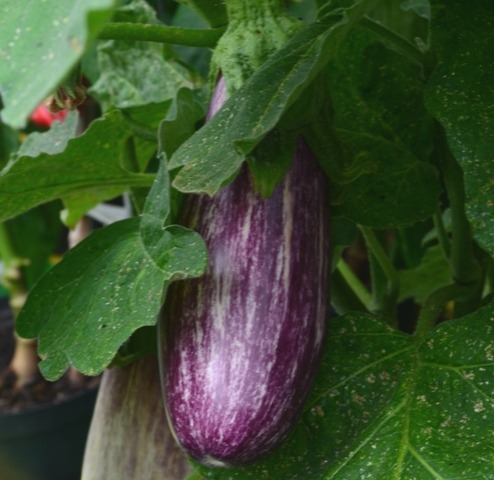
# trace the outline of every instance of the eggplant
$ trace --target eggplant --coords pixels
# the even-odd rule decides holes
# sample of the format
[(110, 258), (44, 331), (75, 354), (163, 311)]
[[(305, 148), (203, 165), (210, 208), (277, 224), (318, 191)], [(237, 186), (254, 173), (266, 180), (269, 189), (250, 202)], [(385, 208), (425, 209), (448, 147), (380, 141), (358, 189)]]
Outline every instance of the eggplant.
[[(209, 264), (206, 274), (198, 279), (176, 282), (170, 286), (161, 322), (162, 383), (165, 407), (172, 431), (181, 447), (198, 462), (211, 466), (238, 466), (255, 460), (269, 452), (286, 438), (303, 406), (317, 367), (325, 337), (328, 309), (329, 238), (328, 211), (329, 204), (327, 180), (303, 139), (299, 137), (293, 163), (288, 173), (269, 198), (263, 199), (256, 193), (248, 166), (244, 165), (235, 180), (212, 197), (204, 195), (190, 195), (186, 200), (182, 221), (202, 235), (209, 249)], [(225, 99), (224, 83), (220, 82), (213, 96), (209, 116), (214, 113)]]
[(106, 370), (103, 374), (86, 446), (81, 480), (179, 480), (187, 478), (193, 470), (183, 452), (178, 448), (168, 427), (161, 399), (159, 378), (158, 363), (155, 355), (141, 359), (126, 367), (116, 367)]

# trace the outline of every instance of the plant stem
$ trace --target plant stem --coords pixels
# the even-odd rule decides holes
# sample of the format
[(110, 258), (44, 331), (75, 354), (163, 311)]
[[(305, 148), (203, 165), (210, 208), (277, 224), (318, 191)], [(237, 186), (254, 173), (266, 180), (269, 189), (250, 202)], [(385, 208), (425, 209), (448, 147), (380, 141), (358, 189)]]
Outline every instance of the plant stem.
[(424, 66), (428, 64), (427, 56), (422, 53), (417, 47), (401, 36), (378, 22), (377, 22), (365, 16), (360, 20), (360, 25), (372, 32), (384, 40), (392, 44), (394, 47), (411, 60), (419, 65)]
[(448, 237), (442, 218), (442, 213), (438, 207), (436, 212), (433, 217), (434, 224), (437, 232), (439, 244), (446, 258), (450, 259), (451, 249), (451, 243)]
[(196, 47), (213, 48), (225, 30), (224, 28), (208, 29), (195, 29), (157, 25), (143, 24), (123, 22), (114, 22), (104, 26), (98, 37), (100, 39), (107, 39), (133, 41), (145, 41)]
[[(15, 374), (16, 381), (15, 382), (16, 388), (22, 388), (30, 384), (39, 376), (38, 366), (38, 358), (36, 350), (37, 344), (36, 340), (30, 339), (24, 339), (15, 334), (14, 335), (15, 344), (14, 353), (9, 365), (9, 369)], [(10, 297), (9, 301), (14, 320), (23, 306), (27, 295), (27, 289), (24, 284), (24, 280), (21, 267), (21, 261), (15, 257), (8, 259), (2, 257), (8, 266), (5, 271), (3, 280)], [(1, 226), (5, 233), (5, 223), (1, 224)]]
[(15, 349), (14, 354), (9, 366), (11, 371), (15, 373), (16, 379), (16, 388), (22, 388), (30, 384), (39, 377), (38, 364), (38, 358), (36, 350), (37, 344), (36, 340), (32, 339), (24, 339), (16, 335), (15, 336)]
[[(368, 249), (370, 250), (373, 279), (373, 305), (372, 310), (385, 318), (390, 325), (397, 326), (396, 307), (400, 284), (398, 275), (390, 259), (375, 234), (373, 230), (367, 227), (359, 226), (364, 237)], [(379, 267), (381, 273), (375, 270)], [(384, 288), (381, 283), (385, 283)]]
[(331, 276), (330, 284), (331, 284), (330, 298), (331, 306), (338, 315), (343, 315), (349, 312), (363, 312), (368, 313), (369, 311), (352, 290), (351, 288), (345, 280), (339, 270), (335, 270)]
[(8, 292), (10, 299), (10, 305), (15, 317), (20, 309), (23, 305), (27, 292), (27, 288), (22, 268), (26, 264), (26, 260), (20, 256), (16, 249), (12, 231), (9, 225), (9, 221), (0, 223), (0, 257), (3, 261), (4, 269), (3, 278), (1, 279), (2, 283)]
[(353, 271), (343, 259), (340, 259), (337, 265), (337, 269), (333, 274), (333, 279), (331, 291), (331, 295), (332, 301), (334, 296), (334, 287), (338, 288), (340, 280), (343, 284), (347, 286), (345, 290), (353, 297), (352, 302), (353, 307), (351, 308), (361, 311), (369, 311), (372, 303), (372, 297), (370, 293)]
[[(22, 267), (25, 262), (17, 253), (8, 222), (2, 222), (0, 225), (0, 256), (4, 263), (4, 271), (2, 282), (9, 294), (9, 301), (14, 320), (24, 304), (27, 294), (27, 289)], [(37, 369), (38, 358), (36, 352), (36, 340), (31, 340), (23, 339), (15, 335), (15, 347), (14, 354), (9, 366), (10, 370), (16, 375), (16, 387), (21, 388), (33, 382), (38, 377), (38, 367)]]
[(0, 257), (3, 260), (5, 268), (8, 269), (10, 265), (17, 257), (14, 246), (11, 240), (7, 224), (3, 221), (0, 225)]
[(425, 301), (418, 318), (415, 333), (416, 338), (421, 342), (425, 337), (435, 326), (437, 317), (440, 314), (447, 302), (460, 299), (465, 295), (465, 290), (463, 287), (456, 285), (449, 285), (440, 288), (431, 294), (426, 301)]
[(465, 197), (463, 171), (449, 150), (444, 133), (439, 128), (436, 137), (436, 152), (438, 163), (442, 173), (444, 183), (450, 204), (451, 212), (451, 227), (452, 233), (450, 262), (453, 280), (458, 285), (468, 289), (470, 293), (461, 301), (455, 302), (455, 316), (461, 316), (473, 310), (477, 307), (481, 297), (482, 281), (482, 272), (474, 253), (473, 239), (470, 224), (465, 213)]
[(464, 204), (465, 198), (463, 184), (463, 174), (460, 167), (454, 160), (451, 155), (447, 155), (442, 163), (443, 177), (450, 202), (452, 219), (451, 262), (453, 277), (458, 284), (468, 284), (474, 282), (478, 277), (478, 264), (474, 256), (473, 251), (471, 229), (464, 210)]

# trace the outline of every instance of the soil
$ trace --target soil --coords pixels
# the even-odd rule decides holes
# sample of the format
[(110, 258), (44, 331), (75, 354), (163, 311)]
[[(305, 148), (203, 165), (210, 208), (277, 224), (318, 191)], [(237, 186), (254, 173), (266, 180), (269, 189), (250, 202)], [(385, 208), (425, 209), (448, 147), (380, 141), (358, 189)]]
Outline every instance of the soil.
[(22, 388), (16, 387), (16, 376), (8, 367), (14, 352), (13, 319), (6, 300), (0, 299), (0, 413), (12, 412), (12, 413), (42, 405), (59, 403), (70, 397), (96, 387), (99, 382), (99, 377), (87, 377), (70, 369), (65, 375), (55, 382), (48, 382), (40, 375), (28, 385)]

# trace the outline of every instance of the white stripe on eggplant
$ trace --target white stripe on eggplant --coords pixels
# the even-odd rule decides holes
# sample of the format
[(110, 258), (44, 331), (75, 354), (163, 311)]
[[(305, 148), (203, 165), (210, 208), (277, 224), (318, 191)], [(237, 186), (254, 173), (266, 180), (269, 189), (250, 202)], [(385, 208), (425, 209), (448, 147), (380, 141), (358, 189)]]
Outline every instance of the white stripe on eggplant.
[(212, 198), (192, 196), (185, 202), (184, 223), (195, 228), (205, 238), (210, 255), (208, 272), (200, 279), (176, 283), (171, 286), (165, 310), (163, 344), (165, 403), (172, 428), (183, 448), (199, 462), (218, 465), (240, 465), (255, 459), (271, 450), (283, 440), (292, 426), (308, 392), (319, 357), (325, 330), (328, 307), (328, 201), (326, 180), (303, 141), (299, 140), (292, 168), (270, 199), (262, 200), (254, 192), (250, 174), (244, 165), (235, 181)]

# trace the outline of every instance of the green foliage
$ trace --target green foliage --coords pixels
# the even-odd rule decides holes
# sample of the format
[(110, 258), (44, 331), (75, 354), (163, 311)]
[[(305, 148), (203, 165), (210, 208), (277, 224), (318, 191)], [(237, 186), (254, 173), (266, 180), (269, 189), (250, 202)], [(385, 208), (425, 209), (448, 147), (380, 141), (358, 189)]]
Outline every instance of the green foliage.
[[(90, 91), (99, 101), (104, 109), (112, 107), (125, 108), (154, 103), (160, 103), (173, 98), (180, 87), (192, 86), (190, 75), (186, 68), (177, 62), (167, 59), (163, 45), (156, 43), (114, 40), (99, 43), (97, 53), (100, 76), (95, 84), (91, 87)], [(134, 3), (121, 9), (118, 16), (126, 21), (138, 22), (142, 24), (158, 24), (152, 9), (143, 1)], [(142, 74), (152, 70), (152, 75)]]
[[(427, 104), (430, 110), (438, 119), (446, 131), (450, 149), (463, 170), (465, 177), (465, 188), (467, 197), (466, 212), (472, 226), (475, 238), (490, 254), (494, 254), (494, 185), (492, 181), (494, 174), (494, 164), (492, 160), (492, 146), (494, 142), (494, 101), (491, 86), (494, 81), (494, 56), (491, 46), (492, 24), (492, 4), (487, 1), (473, 1), (466, 15), (463, 3), (458, 1), (450, 2), (435, 1), (433, 5), (432, 35), (439, 61), (438, 65), (430, 80), (427, 90)], [(461, 32), (458, 36), (455, 32)]]
[(0, 89), (4, 105), (2, 116), (4, 122), (14, 127), (23, 127), (30, 113), (56, 89), (76, 65), (90, 45), (94, 41), (105, 22), (110, 19), (118, 2), (114, 0), (77, 0), (73, 3), (62, 0), (49, 0), (30, 4), (29, 8), (11, 0), (0, 0), (0, 7)]
[(405, 269), (400, 272), (400, 283), (401, 285), (400, 296), (401, 301), (411, 297), (419, 304), (423, 305), (431, 292), (435, 291), (444, 286), (449, 285), (451, 279), (449, 263), (440, 247), (437, 245), (428, 249), (425, 253), (419, 265), (415, 268)]
[(331, 65), (329, 76), (329, 87), (335, 112), (334, 125), (341, 140), (355, 161), (365, 166), (365, 172), (353, 181), (336, 190), (337, 212), (352, 219), (357, 223), (378, 228), (402, 227), (430, 217), (436, 208), (441, 187), (437, 171), (428, 161), (432, 148), (431, 130), (432, 120), (426, 112), (422, 101), (423, 83), (420, 78), (420, 68), (399, 54), (387, 49), (369, 33), (356, 28), (343, 44), (338, 57)]
[(0, 224), (0, 259), (6, 268), (19, 268), (18, 274), (21, 278), (17, 279), (22, 289), (26, 290), (32, 287), (39, 278), (49, 267), (49, 259), (58, 243), (62, 227), (59, 217), (60, 206), (59, 202), (51, 202), (34, 208)]
[(68, 253), (62, 262), (50, 270), (37, 285), (29, 297), (17, 320), (17, 329), (20, 335), (30, 338), (39, 337), (39, 353), (42, 359), (40, 368), (47, 379), (57, 380), (71, 364), (87, 375), (99, 375), (110, 363), (120, 347), (138, 328), (155, 324), (162, 302), (162, 295), (171, 280), (202, 275), (206, 262), (206, 249), (202, 240), (196, 233), (179, 226), (163, 227), (169, 211), (167, 163), (163, 162), (152, 189), (142, 217), (123, 220), (94, 233)]
[[(173, 184), (179, 191), (213, 194), (217, 192), (221, 186), (235, 174), (247, 155), (277, 123), (284, 112), (310, 83), (335, 52), (342, 38), (353, 23), (359, 20), (365, 9), (366, 1), (361, 1), (337, 15), (328, 15), (320, 20), (301, 29), (285, 46), (268, 58), (264, 65), (252, 75), (248, 81), (228, 100), (220, 112), (175, 153), (171, 160), (171, 168), (182, 167)], [(214, 143), (209, 142), (210, 137), (215, 139)]]
[[(267, 197), (289, 168), (296, 136), (304, 135), (331, 182), (332, 304), (335, 312), (323, 358), (310, 398), (286, 442), (266, 457), (244, 468), (220, 469), (197, 466), (196, 479), (342, 480), (368, 478), (406, 480), (493, 478), (494, 346), (493, 260), (494, 252), (494, 143), (492, 23), (494, 4), (487, 0), (403, 0), (399, 1), (347, 0), (292, 2), (291, 11), (307, 12), (296, 35), (264, 61), (209, 122), (204, 122), (207, 95), (216, 80), (207, 76), (211, 52), (200, 42), (188, 51), (145, 39), (147, 26), (166, 28), (144, 1), (116, 2), (112, 0), (32, 2), (29, 8), (14, 0), (0, 0), (0, 91), (2, 96), (0, 134), (0, 219), (11, 232), (21, 256), (32, 259), (33, 279), (43, 271), (61, 225), (55, 217), (63, 204), (63, 220), (71, 227), (90, 209), (125, 192), (132, 197), (135, 216), (95, 231), (38, 280), (18, 318), (17, 333), (38, 339), (42, 374), (56, 380), (71, 365), (91, 376), (113, 364), (126, 363), (154, 349), (154, 328), (170, 282), (200, 276), (207, 264), (206, 245), (196, 233), (175, 224), (185, 194), (216, 194), (247, 160), (260, 194)], [(92, 100), (42, 134), (26, 119), (82, 59), (82, 73), (91, 80)], [(225, 10), (212, 8), (217, 2), (185, 1), (159, 16), (175, 27), (199, 26), (210, 34), (215, 32), (197, 21), (198, 12), (213, 26), (225, 26)], [(125, 38), (126, 21), (133, 25), (132, 37)]]
[(264, 460), (250, 467), (226, 470), (199, 468), (204, 477), (217, 480), (257, 478), (275, 480), (372, 478), (384, 476), (395, 479), (439, 479), (466, 478), (477, 475), (488, 479), (494, 466), (491, 455), (492, 437), (489, 425), (493, 420), (493, 388), (490, 380), (494, 372), (493, 341), (493, 305), (490, 304), (473, 315), (443, 324), (422, 340), (398, 332), (372, 317), (360, 314), (348, 314), (332, 321), (329, 342), (320, 372), (301, 419), (286, 443)]
[[(19, 156), (0, 173), (0, 192), (4, 199), (2, 206), (0, 217), (6, 219), (42, 203), (61, 198), (70, 207), (77, 204), (77, 210), (83, 213), (101, 201), (111, 199), (132, 186), (150, 186), (153, 176), (129, 171), (123, 166), (123, 154), (127, 140), (132, 132), (118, 111), (114, 111), (95, 121), (85, 133), (69, 140), (65, 149), (53, 154), (45, 153), (41, 144), (37, 149), (39, 154), (34, 157), (27, 155)], [(44, 136), (54, 137), (50, 131), (38, 136), (38, 144), (44, 141)], [(34, 147), (30, 146), (27, 154), (34, 153)], [(59, 129), (66, 131), (65, 127)]]
[(16, 152), (12, 160), (12, 164), (17, 162), (21, 157), (30, 157), (35, 158), (42, 154), (54, 155), (62, 153), (66, 148), (69, 140), (76, 136), (79, 117), (76, 112), (70, 112), (64, 122), (55, 121), (50, 130), (42, 133), (34, 131), (25, 139)]

